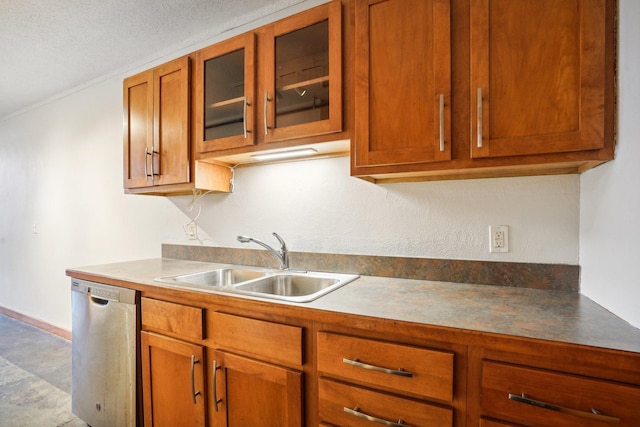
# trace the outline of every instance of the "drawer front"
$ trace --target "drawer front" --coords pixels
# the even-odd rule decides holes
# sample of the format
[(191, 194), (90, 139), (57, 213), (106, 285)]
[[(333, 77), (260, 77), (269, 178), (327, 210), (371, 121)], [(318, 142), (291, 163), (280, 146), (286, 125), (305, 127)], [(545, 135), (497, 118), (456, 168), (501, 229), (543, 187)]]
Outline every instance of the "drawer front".
[(621, 427), (640, 426), (640, 387), (566, 374), (506, 364), (498, 362), (484, 361), (482, 367), (482, 391), (481, 400), (482, 410), (485, 415), (532, 426), (565, 426), (600, 427), (614, 425)]
[(157, 332), (161, 332), (175, 334), (185, 338), (199, 340), (204, 339), (204, 309), (196, 307), (146, 298), (141, 298), (141, 307), (142, 329)]
[(408, 394), (451, 402), (453, 397), (453, 385), (454, 353), (432, 350), (422, 348), (348, 336), (324, 332), (318, 332), (318, 370), (330, 376), (351, 380)]
[(303, 333), (301, 327), (282, 324), (215, 312), (209, 316), (209, 331), (217, 348), (240, 351), (249, 354), (253, 357), (262, 359), (268, 362), (298, 367), (303, 365), (303, 346), (302, 337)]
[[(325, 379), (319, 379), (319, 413), (321, 422), (339, 426), (360, 426), (369, 427), (387, 422), (391, 425), (404, 424), (414, 427), (451, 427), (453, 420), (453, 410), (403, 398), (340, 383)], [(364, 417), (373, 417), (370, 420)]]

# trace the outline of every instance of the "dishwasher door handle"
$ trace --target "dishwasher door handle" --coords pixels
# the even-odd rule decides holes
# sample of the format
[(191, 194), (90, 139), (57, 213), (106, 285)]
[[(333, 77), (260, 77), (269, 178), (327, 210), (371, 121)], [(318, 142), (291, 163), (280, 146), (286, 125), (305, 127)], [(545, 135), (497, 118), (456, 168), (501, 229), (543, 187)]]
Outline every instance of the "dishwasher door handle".
[(105, 299), (92, 296), (90, 298), (92, 302), (93, 303), (101, 306), (105, 306), (109, 304), (110, 301)]

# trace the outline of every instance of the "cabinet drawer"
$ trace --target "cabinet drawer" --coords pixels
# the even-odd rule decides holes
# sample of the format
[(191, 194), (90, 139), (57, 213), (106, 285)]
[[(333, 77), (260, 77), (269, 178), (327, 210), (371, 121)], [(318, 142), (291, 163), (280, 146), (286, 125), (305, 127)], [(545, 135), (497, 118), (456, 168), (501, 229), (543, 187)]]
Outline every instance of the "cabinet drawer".
[(318, 370), (329, 375), (405, 393), (447, 401), (451, 401), (453, 396), (453, 353), (353, 337), (324, 332), (318, 332)]
[[(397, 423), (401, 420), (403, 424), (415, 427), (423, 426), (436, 427), (451, 427), (453, 419), (453, 410), (416, 401), (339, 383), (325, 379), (319, 379), (319, 407), (320, 421), (341, 426), (370, 426), (386, 422)], [(366, 419), (365, 415), (376, 418), (376, 420)]]
[(142, 329), (146, 330), (176, 334), (182, 337), (190, 339), (200, 340), (204, 338), (204, 309), (196, 307), (146, 298), (141, 298), (141, 307)]
[(628, 427), (640, 425), (640, 387), (573, 375), (488, 361), (482, 363), (482, 390), (481, 399), (482, 411), (486, 415), (531, 426), (576, 426), (589, 427), (613, 425)]
[(210, 323), (209, 331), (217, 348), (235, 350), (250, 354), (252, 357), (259, 358), (268, 362), (288, 365), (299, 366), (303, 365), (302, 346), (302, 327), (282, 324), (215, 312), (209, 317)]

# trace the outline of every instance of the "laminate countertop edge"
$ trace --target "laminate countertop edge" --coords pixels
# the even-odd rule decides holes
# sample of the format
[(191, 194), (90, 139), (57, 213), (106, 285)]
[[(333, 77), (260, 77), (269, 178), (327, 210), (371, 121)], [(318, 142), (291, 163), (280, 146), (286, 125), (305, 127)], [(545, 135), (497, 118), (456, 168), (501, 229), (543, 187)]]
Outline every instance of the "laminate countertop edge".
[[(362, 277), (311, 302), (293, 303), (265, 298), (246, 297), (205, 288), (191, 287), (190, 291), (257, 300), (265, 302), (333, 312), (479, 332), (568, 343), (607, 349), (640, 353), (640, 330), (579, 293), (499, 286), (465, 284), (449, 282), (367, 276)], [(118, 284), (127, 283), (161, 288), (182, 289), (186, 288), (155, 282), (156, 278), (196, 272), (217, 268), (224, 264), (168, 258), (156, 258), (67, 269), (68, 276), (105, 283)]]

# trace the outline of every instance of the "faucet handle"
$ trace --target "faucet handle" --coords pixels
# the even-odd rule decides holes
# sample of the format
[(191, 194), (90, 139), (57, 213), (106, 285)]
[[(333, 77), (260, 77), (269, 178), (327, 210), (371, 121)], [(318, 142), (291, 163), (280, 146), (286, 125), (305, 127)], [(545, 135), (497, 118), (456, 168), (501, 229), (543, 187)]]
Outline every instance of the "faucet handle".
[(278, 240), (281, 245), (281, 250), (284, 252), (288, 251), (287, 250), (286, 244), (282, 237), (280, 236), (275, 232), (272, 232), (273, 236)]

